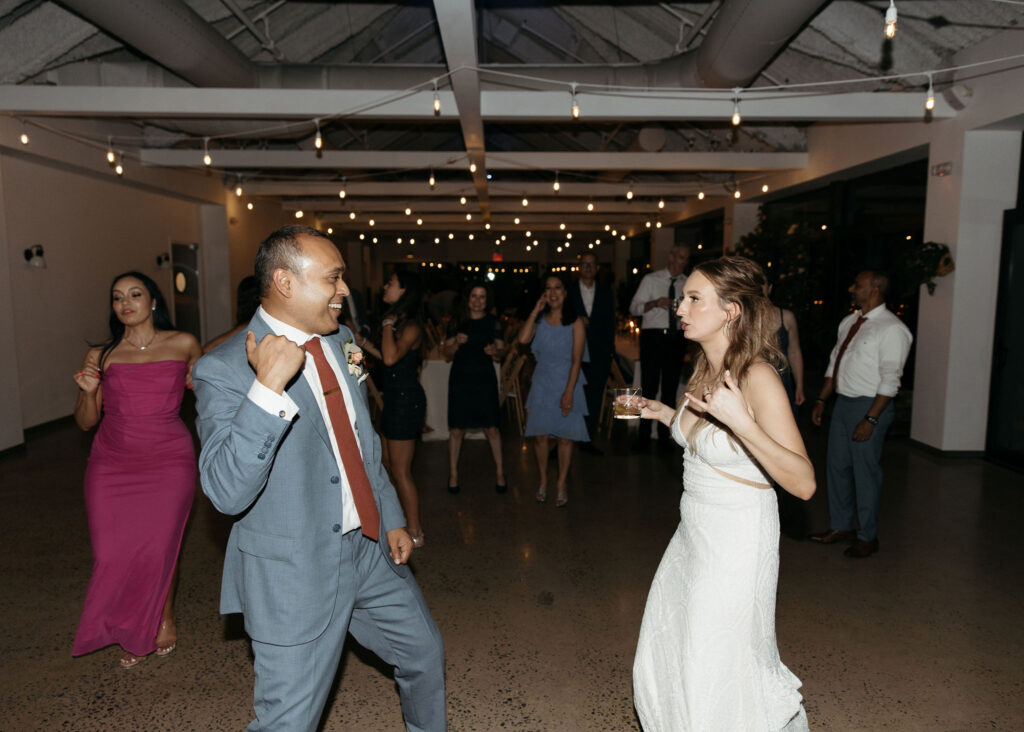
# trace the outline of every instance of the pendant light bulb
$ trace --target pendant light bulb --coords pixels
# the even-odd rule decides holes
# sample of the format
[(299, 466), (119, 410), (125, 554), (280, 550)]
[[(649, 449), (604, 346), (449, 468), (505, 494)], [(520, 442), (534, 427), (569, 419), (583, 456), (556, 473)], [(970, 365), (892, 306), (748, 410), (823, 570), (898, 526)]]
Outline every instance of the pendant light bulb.
[(428, 180), (429, 189), (433, 190), (436, 184), (436, 180), (432, 169), (431, 167), (430, 174)]
[(118, 177), (122, 177), (124, 173), (123, 156), (119, 153), (116, 159), (116, 164), (114, 168), (115, 172)]
[(734, 94), (734, 110), (731, 119), (732, 126), (739, 126), (742, 120), (739, 105), (739, 89), (737, 88), (733, 90)]
[(738, 188), (734, 191), (733, 195), (735, 199), (740, 199), (741, 197), (741, 192)]
[(437, 80), (435, 79), (433, 83), (434, 92), (433, 99), (433, 110), (434, 116), (439, 116), (441, 109), (441, 102), (438, 91)]
[(471, 162), (469, 166), (469, 169), (471, 173), (475, 173), (477, 169), (477, 166), (475, 162)]
[(574, 120), (579, 120), (581, 112), (576, 95), (577, 82), (571, 82), (571, 115)]
[(323, 146), (323, 141), (318, 119), (315, 120), (316, 130), (314, 145), (317, 150), (321, 150)]
[(702, 191), (701, 190), (698, 194), (698, 200), (704, 200), (705, 196), (705, 193)]
[(658, 204), (657, 204), (659, 209), (664, 209), (665, 207), (665, 202), (663, 198), (659, 199)]
[(592, 201), (589, 201), (587, 205), (587, 211), (589, 212), (593, 212), (594, 210), (594, 205)]
[(112, 137), (108, 135), (108, 149), (106, 155), (106, 159), (109, 165), (114, 165), (116, 161), (116, 156), (113, 150), (112, 145)]
[(634, 192), (631, 184), (627, 190), (626, 195), (627, 196), (625, 196), (627, 200), (632, 200), (634, 196)]
[(204, 166), (209, 167), (212, 165), (212, 158), (209, 153), (208, 147), (209, 137), (204, 137), (203, 147), (204, 153), (203, 158), (203, 162)]
[(467, 203), (467, 199), (465, 196), (461, 196), (459, 200), (460, 204), (462, 205), (466, 205)]
[(929, 111), (933, 110), (935, 106), (935, 101), (932, 76), (929, 73), (928, 78), (928, 87), (925, 105), (925, 109)]
[(236, 185), (235, 192), (236, 197), (241, 197), (243, 194), (243, 189), (240, 183)]
[(526, 207), (529, 205), (529, 201), (527, 197), (524, 196), (521, 202), (522, 207)]
[(553, 185), (553, 190), (556, 194), (560, 189), (560, 184), (558, 178), (558, 171), (556, 171), (555, 174), (555, 179)]
[(30, 140), (29, 136), (26, 131), (22, 131), (19, 137), (19, 140), (22, 145), (28, 145)]
[(892, 39), (896, 33), (897, 19), (898, 15), (894, 0), (890, 0), (890, 4), (885, 13), (885, 23), (884, 34), (887, 39)]

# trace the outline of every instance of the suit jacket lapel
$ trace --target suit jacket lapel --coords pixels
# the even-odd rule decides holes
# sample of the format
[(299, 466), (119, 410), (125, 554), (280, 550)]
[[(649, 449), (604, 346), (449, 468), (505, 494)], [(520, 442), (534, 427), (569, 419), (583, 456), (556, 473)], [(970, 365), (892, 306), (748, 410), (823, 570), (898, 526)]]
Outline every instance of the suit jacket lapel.
[(371, 455), (372, 441), (368, 438), (373, 429), (368, 409), (364, 400), (360, 398), (360, 386), (357, 378), (349, 372), (347, 358), (343, 351), (342, 345), (343, 341), (342, 334), (326, 339), (331, 346), (335, 357), (339, 365), (342, 377), (346, 382), (355, 410), (355, 423), (358, 428), (357, 432), (361, 445), (361, 449), (364, 455)]

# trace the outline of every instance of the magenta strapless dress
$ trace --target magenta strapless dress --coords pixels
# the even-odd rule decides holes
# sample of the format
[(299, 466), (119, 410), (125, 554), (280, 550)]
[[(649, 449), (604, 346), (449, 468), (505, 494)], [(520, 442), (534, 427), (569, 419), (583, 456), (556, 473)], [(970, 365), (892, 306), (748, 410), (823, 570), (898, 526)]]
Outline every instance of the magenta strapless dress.
[(192, 437), (179, 415), (183, 395), (187, 364), (179, 360), (134, 364), (110, 363), (102, 373), (103, 413), (92, 447), (85, 475), (85, 500), (94, 559), (93, 569), (73, 648), (73, 655), (81, 655), (115, 643), (138, 657), (154, 651), (156, 636), (195, 491), (197, 468)]

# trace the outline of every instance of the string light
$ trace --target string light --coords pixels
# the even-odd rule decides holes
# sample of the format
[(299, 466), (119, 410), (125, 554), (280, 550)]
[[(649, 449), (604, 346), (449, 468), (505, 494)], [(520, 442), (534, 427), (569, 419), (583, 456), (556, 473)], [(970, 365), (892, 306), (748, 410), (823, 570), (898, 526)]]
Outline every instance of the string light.
[(340, 199), (344, 200), (347, 195), (346, 188), (347, 182), (345, 178), (343, 178), (341, 187), (338, 194)]
[(114, 165), (116, 161), (116, 157), (114, 151), (112, 147), (112, 137), (108, 135), (107, 139), (108, 143), (106, 156), (107, 164)]
[(886, 11), (885, 16), (884, 36), (888, 39), (893, 39), (896, 33), (897, 19), (898, 15), (894, 0), (890, 0), (889, 6)]
[(514, 219), (514, 223), (515, 225), (519, 225), (520, 223), (520, 219), (519, 217), (515, 217)]
[(471, 161), (469, 166), (469, 170), (471, 173), (475, 173), (477, 169), (477, 167), (476, 163)]
[(466, 219), (467, 221), (471, 221), (472, 219), (472, 215), (471, 213), (467, 213), (466, 215)]
[(769, 189), (769, 187), (767, 184), (763, 184), (761, 188), (762, 193), (767, 193)]
[(935, 101), (932, 76), (929, 72), (928, 77), (928, 86), (925, 104), (925, 109), (929, 111), (933, 110), (935, 106)]
[(589, 201), (587, 205), (587, 211), (589, 212), (593, 212), (594, 210), (594, 205), (592, 201)]
[(566, 224), (564, 223), (560, 223), (559, 225), (559, 229), (563, 231), (566, 229)]
[(740, 199), (741, 197), (741, 192), (738, 187), (734, 192), (733, 195), (735, 199)]
[(649, 220), (645, 221), (645, 227), (647, 228), (651, 228), (652, 224), (653, 223)]
[(404, 211), (404, 213), (407, 217), (408, 216), (412, 214), (412, 212), (411, 208), (407, 207), (406, 207)]
[(372, 218), (370, 218), (368, 222), (369, 226), (371, 227), (375, 226), (375, 220)]
[(29, 135), (23, 130), (19, 136), (19, 140), (22, 145), (28, 145), (30, 141)]
[(334, 234), (333, 233), (333, 227), (328, 227), (327, 231), (328, 235)]
[[(662, 223), (661, 221), (657, 221), (655, 225), (657, 229), (663, 228), (662, 227)], [(625, 238), (624, 234), (622, 238), (625, 239)]]
[(702, 191), (701, 190), (698, 194), (698, 200), (704, 200), (705, 196), (705, 193)]
[(360, 241), (365, 240), (365, 235), (364, 233), (360, 233), (359, 236)]
[(441, 109), (441, 101), (439, 96), (438, 89), (437, 79), (435, 79), (433, 83), (434, 87), (433, 104), (433, 111), (435, 116), (439, 116)]
[(254, 209), (254, 205), (252, 202), (248, 202), (250, 203), (247, 203), (247, 209), (251, 211), (252, 210)]
[(527, 197), (524, 196), (521, 202), (522, 207), (526, 207), (529, 205), (529, 201)]
[(294, 214), (295, 218), (299, 219), (303, 218), (304, 214), (304, 211), (300, 210), (296, 210)]
[(212, 164), (212, 159), (209, 153), (208, 147), (209, 137), (204, 137), (203, 146), (204, 153), (203, 158), (203, 163), (206, 167), (210, 167)]
[(634, 193), (632, 183), (628, 188), (625, 196), (627, 200), (632, 200), (634, 196)]
[[(114, 168), (115, 173), (119, 177), (123, 177), (124, 171), (123, 159), (123, 155), (119, 153), (116, 160), (116, 164)], [(252, 204), (249, 205), (250, 211), (252, 207)]]
[(356, 218), (356, 214), (353, 210), (353, 212), (350, 212), (349, 215), (350, 220), (355, 220)]
[(611, 228), (609, 224), (605, 224), (604, 229), (606, 232), (611, 230), (609, 229)]
[(659, 199), (659, 200), (657, 205), (659, 209), (664, 209), (665, 207), (665, 202), (663, 198)]
[(553, 183), (553, 192), (558, 193), (560, 189), (560, 185), (558, 177), (558, 172), (556, 169), (555, 174), (555, 179)]
[(577, 83), (572, 81), (571, 86), (571, 115), (574, 120), (579, 120), (581, 112), (576, 95)]
[(423, 224), (423, 219), (421, 218), (417, 218), (416, 221), (417, 225), (420, 226)]
[(451, 231), (448, 235), (448, 239), (451, 240), (455, 239), (454, 238), (454, 233), (451, 233)]
[(485, 222), (485, 230), (489, 230), (491, 229), (491, 225), (488, 221), (486, 224)]
[(236, 185), (235, 189), (235, 193), (236, 197), (241, 197), (243, 194), (243, 189), (240, 182)]
[(322, 137), (319, 123), (319, 119), (314, 120), (316, 127), (316, 134), (314, 142), (314, 146), (318, 151), (322, 149), (323, 145), (323, 141)]
[(532, 236), (532, 232), (530, 231), (526, 231), (525, 233), (525, 237), (528, 238), (529, 238)]
[(733, 89), (734, 97), (734, 109), (731, 120), (732, 126), (738, 126), (741, 122), (741, 118), (739, 106), (739, 96), (740, 90), (738, 87)]
[(474, 240), (475, 236), (473, 233), (469, 233), (467, 238), (470, 241)]
[(429, 189), (433, 190), (436, 184), (436, 180), (432, 169), (431, 167), (430, 174), (428, 180)]

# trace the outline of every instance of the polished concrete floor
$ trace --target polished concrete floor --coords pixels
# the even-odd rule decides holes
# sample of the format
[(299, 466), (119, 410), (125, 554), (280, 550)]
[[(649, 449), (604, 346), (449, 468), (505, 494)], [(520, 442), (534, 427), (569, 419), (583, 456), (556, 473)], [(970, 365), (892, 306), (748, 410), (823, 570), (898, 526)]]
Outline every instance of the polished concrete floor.
[[(578, 455), (567, 508), (535, 503), (536, 473), (531, 446), (512, 436), (505, 441), (511, 491), (496, 496), (486, 442), (466, 442), (461, 495), (446, 493), (446, 444), (427, 442), (418, 448), (415, 469), (422, 496), (427, 546), (415, 554), (412, 566), (446, 641), (448, 704), (451, 730), (638, 730), (631, 699), (631, 663), (649, 582), (678, 519), (681, 454), (629, 454), (627, 435), (617, 426), (605, 457)], [(777, 620), (781, 657), (804, 682), (805, 705), (814, 730), (1024, 730), (1024, 538), (1024, 477), (979, 460), (939, 458), (898, 439), (886, 445), (880, 553), (862, 562), (843, 558), (841, 549), (783, 537)], [(149, 658), (133, 670), (120, 670), (115, 647), (74, 660), (69, 653), (92, 562), (80, 486), (90, 439), (67, 422), (34, 431), (26, 447), (0, 457), (0, 730), (241, 730), (251, 717), (252, 670), (249, 650), (237, 617), (222, 618), (217, 611), (222, 551), (228, 525), (198, 493), (181, 560), (178, 606), (179, 646), (168, 658)], [(329, 730), (401, 730), (398, 696), (388, 669), (355, 647), (346, 654), (322, 728)], [(827, 525), (824, 485), (805, 507), (811, 526)], [(807, 427), (809, 449), (821, 476), (824, 463), (822, 434)]]

